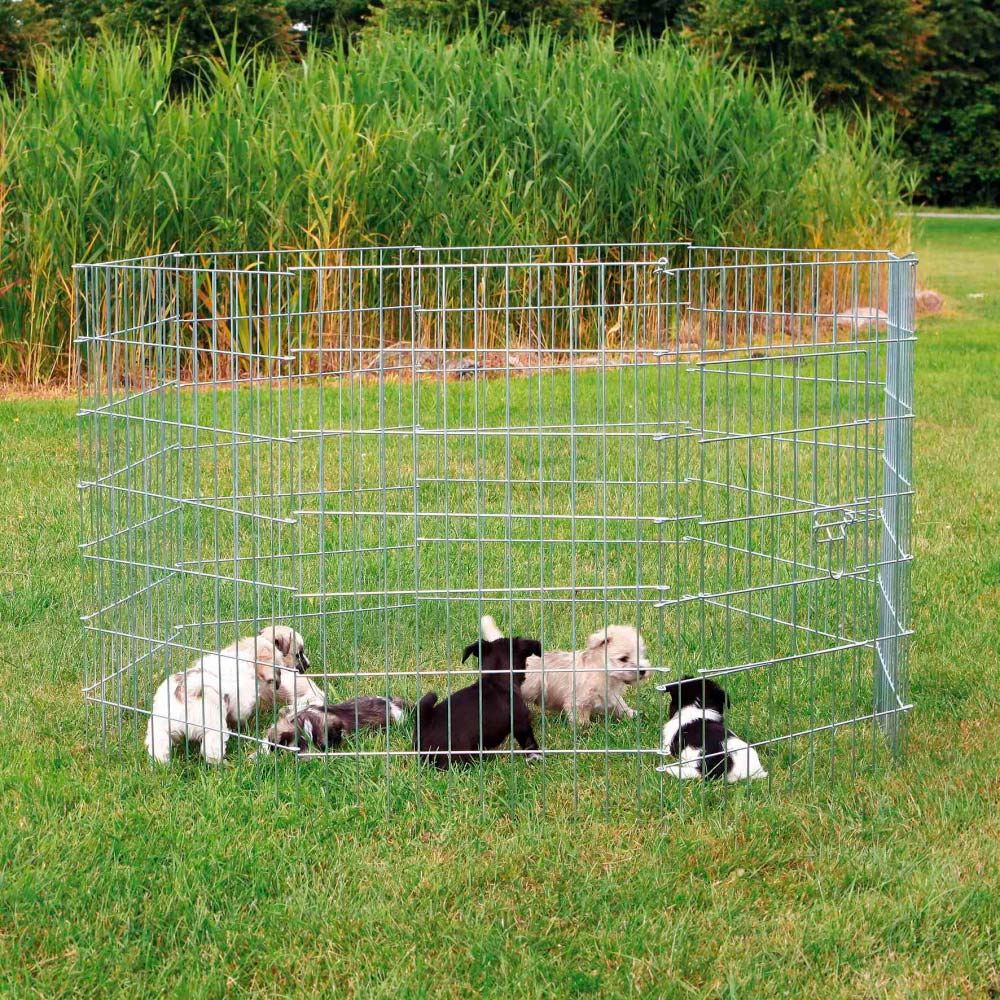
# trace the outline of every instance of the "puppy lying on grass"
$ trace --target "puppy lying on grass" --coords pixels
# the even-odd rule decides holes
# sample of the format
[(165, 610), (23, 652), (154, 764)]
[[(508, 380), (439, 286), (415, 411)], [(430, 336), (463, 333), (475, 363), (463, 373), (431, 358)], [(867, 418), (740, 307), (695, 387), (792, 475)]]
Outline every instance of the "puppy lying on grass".
[(336, 704), (311, 705), (297, 711), (292, 707), (285, 709), (276, 724), (267, 732), (266, 743), (261, 752), (269, 752), (272, 746), (295, 747), (300, 753), (312, 747), (324, 751), (336, 748), (342, 742), (343, 736), (361, 729), (382, 729), (401, 722), (412, 707), (400, 698), (387, 699), (379, 696), (365, 696)]
[(766, 779), (769, 773), (762, 767), (757, 751), (729, 730), (724, 724), (724, 711), (732, 703), (729, 695), (715, 682), (706, 678), (686, 678), (661, 686), (658, 690), (669, 691), (671, 716), (664, 727), (662, 737), (662, 752), (680, 759), (677, 763), (662, 765), (657, 769), (681, 780), (703, 778), (730, 781)]
[(512, 734), (531, 762), (541, 758), (531, 725), (530, 714), (519, 692), (525, 675), (525, 661), (530, 656), (541, 656), (541, 644), (536, 640), (514, 637), (472, 643), (464, 649), (463, 664), (471, 654), (480, 658), (481, 678), (438, 704), (436, 692), (425, 693), (418, 704), (414, 746), (423, 762), (444, 770), (454, 765), (470, 765), (483, 759), (482, 751), (495, 750)]

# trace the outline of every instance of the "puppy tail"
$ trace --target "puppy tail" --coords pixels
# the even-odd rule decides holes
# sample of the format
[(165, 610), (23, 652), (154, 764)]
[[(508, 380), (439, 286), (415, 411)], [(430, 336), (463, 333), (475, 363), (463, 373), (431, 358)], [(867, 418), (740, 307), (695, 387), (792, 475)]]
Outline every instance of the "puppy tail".
[(480, 628), (482, 640), (491, 642), (504, 637), (492, 616), (484, 615), (481, 619)]

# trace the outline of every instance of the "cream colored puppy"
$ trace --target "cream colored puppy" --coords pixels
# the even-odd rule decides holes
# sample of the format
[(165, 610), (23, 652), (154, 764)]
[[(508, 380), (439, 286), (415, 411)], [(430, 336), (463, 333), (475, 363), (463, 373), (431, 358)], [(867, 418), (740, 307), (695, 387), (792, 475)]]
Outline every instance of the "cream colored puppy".
[(321, 704), (326, 700), (323, 692), (302, 673), (309, 665), (301, 635), (286, 626), (268, 626), (258, 636), (241, 639), (217, 653), (205, 654), (186, 671), (170, 675), (156, 691), (144, 743), (150, 756), (161, 763), (169, 761), (172, 747), (185, 740), (199, 743), (205, 760), (211, 763), (221, 763), (230, 735), (260, 708), (266, 709), (275, 704)]
[[(553, 651), (527, 659), (525, 679), (521, 687), (521, 694), (526, 702), (541, 705), (546, 709), (564, 711), (568, 718), (580, 725), (588, 725), (593, 712), (601, 710), (619, 717), (633, 718), (637, 713), (624, 702), (623, 691), (627, 686), (637, 683), (648, 675), (650, 665), (642, 638), (634, 627), (622, 625), (611, 625), (604, 630), (591, 634), (585, 649), (574, 652)], [(485, 641), (503, 637), (493, 618), (485, 615), (481, 621), (481, 634)]]
[(275, 660), (275, 667), (280, 674), (276, 702), (283, 705), (294, 705), (297, 710), (325, 704), (326, 696), (323, 690), (305, 674), (311, 663), (305, 654), (303, 637), (289, 626), (278, 626), (265, 627), (258, 637), (245, 638), (222, 652), (227, 653), (235, 648), (244, 652), (253, 659), (255, 646), (262, 638), (273, 645), (279, 655)]

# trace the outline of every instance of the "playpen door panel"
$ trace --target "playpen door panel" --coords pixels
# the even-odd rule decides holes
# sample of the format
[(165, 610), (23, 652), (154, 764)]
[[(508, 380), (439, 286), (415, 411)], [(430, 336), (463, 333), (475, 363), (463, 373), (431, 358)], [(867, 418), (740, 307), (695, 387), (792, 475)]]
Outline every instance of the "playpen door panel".
[(799, 353), (703, 361), (695, 370), (700, 382), (699, 518), (693, 531), (699, 553), (699, 589), (704, 635), (699, 657), (701, 670), (741, 672), (779, 662), (807, 661), (824, 652), (848, 650), (871, 643), (878, 631), (873, 615), (875, 576), (881, 537), (878, 498), (878, 423), (873, 404), (879, 397), (868, 350), (831, 346)]

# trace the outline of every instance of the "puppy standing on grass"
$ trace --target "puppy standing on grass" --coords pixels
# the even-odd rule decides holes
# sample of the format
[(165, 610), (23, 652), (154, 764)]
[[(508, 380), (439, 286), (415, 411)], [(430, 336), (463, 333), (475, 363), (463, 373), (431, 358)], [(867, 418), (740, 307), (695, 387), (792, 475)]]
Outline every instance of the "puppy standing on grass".
[(260, 708), (266, 709), (277, 703), (325, 701), (324, 693), (302, 673), (309, 667), (301, 635), (286, 626), (268, 626), (256, 637), (243, 638), (220, 651), (203, 656), (186, 671), (170, 675), (156, 691), (145, 737), (146, 752), (156, 761), (169, 762), (172, 747), (185, 740), (199, 743), (205, 760), (211, 763), (222, 762), (231, 732), (248, 719)]
[[(520, 692), (526, 702), (541, 705), (547, 710), (564, 711), (570, 721), (582, 726), (589, 723), (593, 712), (602, 710), (618, 717), (634, 718), (637, 713), (624, 702), (623, 693), (627, 686), (637, 683), (648, 675), (650, 666), (642, 637), (632, 626), (612, 625), (589, 636), (586, 649), (575, 652), (552, 651), (527, 659), (525, 679)], [(495, 640), (502, 634), (491, 616), (481, 618), (481, 633), (484, 639)]]
[(525, 661), (530, 656), (540, 656), (542, 651), (539, 641), (516, 637), (471, 643), (464, 651), (463, 664), (471, 654), (479, 656), (482, 674), (479, 681), (454, 693), (445, 701), (438, 704), (436, 692), (425, 693), (418, 705), (413, 747), (420, 752), (422, 761), (443, 770), (453, 765), (470, 765), (482, 759), (481, 751), (497, 749), (511, 733), (527, 755), (528, 763), (542, 758), (531, 725), (530, 714), (520, 694), (525, 674)]
[(699, 778), (718, 779), (724, 777), (727, 782), (768, 778), (768, 773), (763, 769), (756, 750), (726, 728), (723, 719), (724, 711), (732, 702), (721, 686), (708, 679), (686, 677), (679, 681), (665, 685), (660, 689), (670, 691), (671, 717), (663, 728), (662, 751), (680, 759), (678, 763), (663, 765), (659, 769), (681, 780)]

